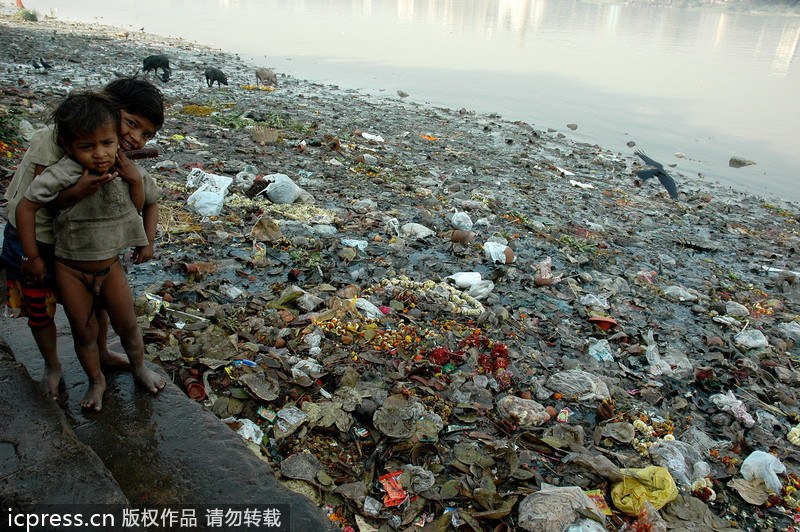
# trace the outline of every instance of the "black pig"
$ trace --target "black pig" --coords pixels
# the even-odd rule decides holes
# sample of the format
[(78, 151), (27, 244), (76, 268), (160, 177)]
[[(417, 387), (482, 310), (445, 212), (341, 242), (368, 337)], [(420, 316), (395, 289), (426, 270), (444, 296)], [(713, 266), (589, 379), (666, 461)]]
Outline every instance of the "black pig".
[(171, 72), (171, 68), (169, 64), (169, 59), (164, 55), (153, 55), (146, 57), (143, 61), (143, 72), (146, 73), (152, 70), (158, 76), (158, 69), (162, 68), (162, 74), (161, 79), (166, 82), (170, 78)]
[(227, 78), (225, 74), (219, 69), (214, 67), (210, 67), (205, 69), (205, 75), (208, 87), (212, 87), (215, 80), (220, 87), (221, 84), (228, 85)]

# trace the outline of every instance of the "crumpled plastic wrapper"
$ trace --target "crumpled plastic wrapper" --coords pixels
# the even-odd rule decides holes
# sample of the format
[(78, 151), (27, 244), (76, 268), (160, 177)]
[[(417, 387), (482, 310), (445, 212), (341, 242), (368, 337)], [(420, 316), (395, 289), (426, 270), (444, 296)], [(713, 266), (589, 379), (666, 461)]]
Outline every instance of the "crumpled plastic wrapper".
[(502, 417), (510, 420), (522, 429), (530, 428), (541, 425), (549, 420), (550, 416), (546, 411), (543, 405), (535, 401), (518, 397), (512, 395), (508, 395), (497, 401), (497, 408), (498, 412)]
[(610, 393), (606, 384), (598, 377), (590, 373), (580, 370), (569, 370), (556, 373), (549, 378), (546, 383), (547, 388), (555, 392), (561, 393), (568, 398), (575, 398), (580, 401), (586, 401), (610, 399)]
[(561, 532), (574, 522), (580, 519), (581, 515), (575, 510), (587, 510), (595, 514), (601, 522), (605, 522), (605, 517), (593, 501), (578, 486), (558, 487), (550, 486), (545, 484), (540, 491), (529, 495), (520, 503), (519, 510), (518, 524), (522, 529), (532, 532)]
[(632, 516), (638, 516), (644, 506), (645, 502), (649, 502), (655, 509), (659, 510), (678, 496), (678, 490), (672, 477), (666, 468), (658, 466), (649, 466), (641, 469), (625, 468), (620, 470), (624, 477), (622, 481), (614, 485), (611, 491), (611, 497), (614, 504), (620, 511)]

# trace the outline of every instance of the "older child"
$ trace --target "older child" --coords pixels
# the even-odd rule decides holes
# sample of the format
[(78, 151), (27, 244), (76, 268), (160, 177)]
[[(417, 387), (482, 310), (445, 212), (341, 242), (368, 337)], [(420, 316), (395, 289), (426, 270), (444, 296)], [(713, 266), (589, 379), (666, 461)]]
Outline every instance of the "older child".
[[(22, 251), (17, 231), (16, 207), (30, 184), (45, 168), (58, 162), (65, 154), (53, 135), (53, 125), (36, 132), (6, 192), (8, 221), (4, 233), (2, 260), (6, 268), (8, 304), (14, 314), (28, 317), (28, 324), (45, 362), (45, 369), (42, 381), (43, 388), (48, 395), (55, 399), (63, 386), (62, 369), (56, 350), (56, 329), (54, 321), (56, 298), (54, 271), (52, 213), (50, 209), (40, 209), (36, 216), (36, 238), (40, 255), (47, 263), (48, 274), (44, 283), (32, 285), (22, 282)], [(107, 85), (104, 90), (116, 103), (121, 115), (120, 133), (122, 150), (140, 149), (153, 137), (164, 121), (164, 107), (162, 93), (147, 80), (135, 76), (118, 78)], [(86, 173), (75, 185), (63, 191), (55, 203), (59, 206), (67, 206), (96, 192), (108, 181), (108, 174), (102, 176)], [(104, 309), (97, 309), (98, 341), (101, 363), (107, 368), (126, 368), (129, 361), (123, 356), (108, 349), (108, 317)], [(143, 209), (145, 227), (150, 238), (148, 245), (138, 247), (134, 252), (134, 261), (139, 264), (153, 258), (153, 245), (157, 221), (157, 203)], [(139, 170), (122, 154), (119, 158), (117, 170), (123, 177), (139, 178)]]
[(126, 247), (151, 245), (136, 204), (142, 197), (145, 205), (154, 205), (159, 195), (159, 190), (148, 174), (134, 163), (140, 177), (121, 176), (114, 170), (120, 163), (120, 114), (112, 100), (102, 94), (87, 92), (70, 95), (54, 112), (55, 132), (59, 144), (68, 155), (45, 171), (32, 182), (16, 209), (20, 241), (24, 252), (22, 273), (26, 281), (42, 284), (47, 269), (36, 244), (36, 212), (55, 201), (60, 193), (83, 179), (99, 175), (106, 184), (94, 193), (69, 206), (56, 211), (53, 222), (56, 284), (71, 327), (76, 353), (89, 379), (89, 388), (80, 403), (84, 408), (100, 411), (106, 385), (101, 366), (97, 342), (99, 330), (95, 310), (99, 305), (104, 307), (128, 357), (132, 373), (137, 382), (154, 394), (166, 385), (164, 378), (144, 365), (144, 346), (134, 310), (132, 294), (118, 256)]

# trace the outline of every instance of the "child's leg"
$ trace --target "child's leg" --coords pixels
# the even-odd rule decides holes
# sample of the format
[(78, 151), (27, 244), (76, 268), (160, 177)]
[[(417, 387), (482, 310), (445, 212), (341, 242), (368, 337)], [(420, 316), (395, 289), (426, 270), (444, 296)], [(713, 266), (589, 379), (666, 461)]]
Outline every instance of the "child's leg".
[(22, 314), (28, 317), (28, 326), (44, 360), (45, 368), (41, 383), (45, 394), (56, 400), (64, 387), (62, 367), (57, 352), (57, 330), (54, 319), (56, 303), (56, 297), (54, 289), (45, 285), (39, 286), (28, 285), (23, 282), (13, 281), (18, 284), (21, 297)]
[(60, 391), (64, 390), (63, 371), (57, 352), (57, 331), (54, 320), (57, 300), (54, 277), (51, 272), (54, 264), (53, 246), (37, 242), (40, 256), (46, 261), (48, 272), (44, 285), (33, 285), (26, 282), (21, 272), (22, 260), (22, 250), (17, 231), (11, 223), (7, 223), (3, 233), (2, 251), (0, 255), (0, 260), (6, 271), (7, 304), (14, 316), (23, 316), (28, 318), (28, 326), (43, 358), (45, 367), (41, 383), (43, 391), (51, 398), (57, 399)]
[(51, 321), (43, 327), (31, 328), (32, 335), (41, 353), (44, 360), (44, 372), (41, 383), (42, 388), (47, 395), (54, 399), (58, 399), (59, 393), (64, 386), (63, 377), (63, 370), (57, 354), (57, 330), (54, 321)]
[(56, 348), (56, 324), (52, 321), (43, 327), (31, 328), (31, 333), (35, 342), (44, 360), (44, 375), (42, 375), (42, 389), (47, 396), (53, 399), (58, 399), (58, 394), (64, 387), (64, 371), (61, 367), (61, 362), (58, 358), (58, 352)]
[(105, 379), (101, 369), (97, 342), (98, 326), (93, 310), (93, 296), (84, 283), (82, 274), (57, 262), (56, 267), (56, 280), (61, 296), (63, 306), (71, 327), (76, 354), (89, 380), (89, 388), (80, 402), (82, 407), (100, 412), (102, 405), (102, 399), (106, 386)]
[(156, 393), (165, 386), (166, 380), (159, 374), (147, 368), (144, 364), (144, 349), (143, 338), (136, 319), (133, 297), (122, 267), (118, 261), (111, 266), (110, 271), (102, 283), (100, 296), (104, 304), (114, 330), (119, 336), (130, 363), (132, 374), (139, 384), (152, 393)]
[(95, 314), (98, 325), (98, 336), (97, 345), (99, 352), (101, 365), (107, 369), (130, 369), (130, 364), (127, 358), (122, 354), (110, 350), (108, 346), (109, 324), (109, 320), (107, 312), (102, 308), (95, 308)]

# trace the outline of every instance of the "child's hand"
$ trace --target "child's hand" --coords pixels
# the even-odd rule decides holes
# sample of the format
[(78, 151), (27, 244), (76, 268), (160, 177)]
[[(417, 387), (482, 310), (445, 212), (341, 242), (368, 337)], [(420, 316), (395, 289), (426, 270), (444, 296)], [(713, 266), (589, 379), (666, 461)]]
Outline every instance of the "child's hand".
[(142, 178), (141, 173), (136, 165), (132, 161), (131, 159), (127, 157), (122, 149), (117, 151), (115, 167), (120, 177), (127, 183), (131, 185), (138, 183)]
[(81, 176), (75, 184), (73, 188), (77, 196), (76, 201), (91, 196), (107, 184), (113, 181), (118, 176), (118, 172), (111, 172), (101, 175), (92, 174), (87, 168), (84, 168)]
[(146, 246), (139, 246), (135, 248), (133, 253), (132, 258), (135, 264), (140, 264), (144, 262), (150, 261), (154, 256), (154, 244), (150, 244)]
[(22, 272), (25, 282), (30, 285), (43, 285), (45, 277), (46, 269), (45, 261), (40, 256), (36, 256), (22, 262)]

